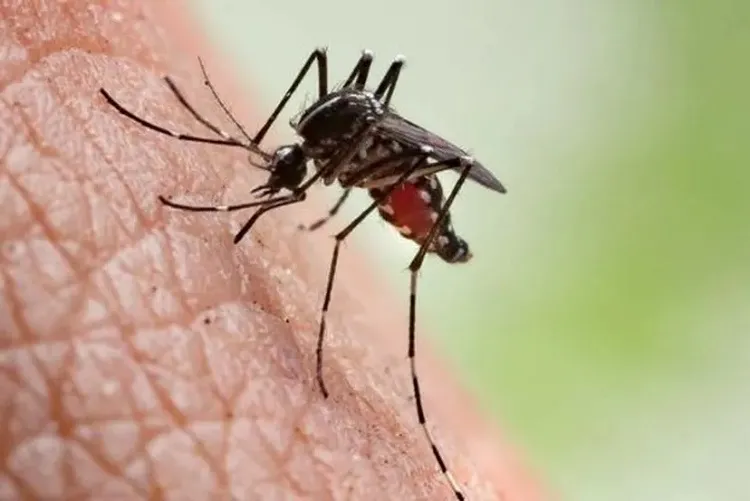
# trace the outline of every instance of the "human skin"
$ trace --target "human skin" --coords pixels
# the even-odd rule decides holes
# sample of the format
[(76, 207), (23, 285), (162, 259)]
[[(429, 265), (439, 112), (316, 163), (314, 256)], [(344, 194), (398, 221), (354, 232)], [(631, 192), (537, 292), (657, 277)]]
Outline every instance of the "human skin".
[[(242, 150), (181, 142), (140, 128), (108, 107), (98, 92), (100, 85), (133, 110), (178, 131), (204, 132), (177, 103), (160, 77), (169, 73), (198, 109), (230, 130), (202, 83), (194, 55), (202, 55), (220, 92), (243, 123), (256, 124), (263, 113), (246, 100), (178, 2), (125, 2), (120, 6), (88, 1), (4, 2), (0, 4), (0, 380), (0, 499), (239, 499), (243, 500), (320, 499), (453, 499), (416, 421), (406, 359), (406, 290), (395, 296), (368, 271), (368, 262), (351, 243), (344, 248), (330, 315), (323, 368), (331, 398), (323, 399), (314, 382), (316, 328), (332, 243), (328, 226), (313, 235), (296, 230), (296, 222), (312, 222), (328, 208), (315, 195), (302, 205), (266, 214), (242, 243), (234, 247), (231, 236), (248, 214), (197, 214), (168, 210), (155, 198), (159, 193), (190, 201), (245, 201), (251, 188), (263, 182), (265, 174), (249, 165)], [(430, 425), (454, 475), (472, 500), (538, 500), (543, 498), (510, 449), (419, 336), (418, 365)]]

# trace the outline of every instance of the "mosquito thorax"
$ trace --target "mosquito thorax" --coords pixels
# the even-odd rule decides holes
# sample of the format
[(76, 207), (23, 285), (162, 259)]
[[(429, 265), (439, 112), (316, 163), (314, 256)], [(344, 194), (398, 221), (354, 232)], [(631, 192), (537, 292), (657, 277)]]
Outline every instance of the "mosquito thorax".
[(348, 88), (329, 93), (304, 111), (297, 121), (293, 125), (297, 133), (304, 141), (304, 149), (310, 157), (320, 159), (333, 154), (343, 145), (348, 144), (363, 131), (385, 111), (384, 105), (370, 92)]

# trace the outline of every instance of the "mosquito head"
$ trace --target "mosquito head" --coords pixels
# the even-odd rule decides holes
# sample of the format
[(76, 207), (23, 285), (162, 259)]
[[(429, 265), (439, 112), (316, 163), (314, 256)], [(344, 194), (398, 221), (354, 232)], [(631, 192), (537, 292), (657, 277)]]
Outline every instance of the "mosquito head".
[(280, 191), (281, 189), (294, 190), (302, 183), (306, 176), (307, 172), (307, 157), (300, 146), (297, 144), (279, 146), (274, 152), (270, 159), (266, 169), (270, 171), (270, 175), (266, 183), (253, 189), (253, 193), (258, 193), (261, 195), (272, 195)]

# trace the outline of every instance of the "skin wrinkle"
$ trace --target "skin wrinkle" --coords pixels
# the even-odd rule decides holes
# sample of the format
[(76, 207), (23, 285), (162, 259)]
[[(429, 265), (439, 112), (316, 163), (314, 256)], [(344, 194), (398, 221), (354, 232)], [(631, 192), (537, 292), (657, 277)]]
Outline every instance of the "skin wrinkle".
[[(51, 1), (0, 6), (0, 48), (23, 47), (23, 57), (0, 62), (0, 211), (11, 218), (0, 226), (0, 294), (9, 318), (0, 318), (0, 389), (13, 388), (10, 396), (2, 395), (0, 443), (0, 478), (18, 499), (108, 499), (116, 494), (134, 499), (452, 499), (416, 424), (405, 363), (405, 312), (381, 294), (352, 244), (342, 253), (341, 272), (333, 297), (325, 356), (325, 373), (332, 395), (324, 402), (314, 383), (314, 343), (331, 243), (327, 234), (310, 235), (295, 230), (296, 222), (311, 220), (327, 209), (312, 196), (301, 208), (268, 213), (240, 246), (232, 246), (231, 234), (249, 214), (194, 215), (164, 209), (155, 199), (159, 193), (184, 200), (242, 200), (266, 175), (247, 165), (244, 151), (184, 143), (140, 129), (105, 104), (97, 92), (100, 84), (133, 110), (178, 131), (204, 132), (169, 94), (160, 76), (168, 72), (199, 110), (226, 130), (232, 130), (202, 85), (194, 55), (203, 56), (222, 95), (251, 130), (260, 120), (245, 120), (240, 99), (196, 33), (185, 30), (184, 13), (164, 4), (128, 2), (101, 7), (97, 2), (70, 0), (63, 4)], [(502, 489), (509, 500), (540, 500), (499, 453), (478, 467), (471, 461), (470, 439), (494, 443), (495, 438), (421, 343), (420, 365), (431, 424), (456, 475), (473, 501), (498, 499)]]

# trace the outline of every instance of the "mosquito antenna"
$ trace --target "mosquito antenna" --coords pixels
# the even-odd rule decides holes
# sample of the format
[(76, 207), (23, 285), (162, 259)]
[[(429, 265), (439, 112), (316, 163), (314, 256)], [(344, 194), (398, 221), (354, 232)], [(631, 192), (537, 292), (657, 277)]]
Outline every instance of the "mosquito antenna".
[(183, 107), (187, 109), (196, 120), (215, 133), (225, 139), (229, 139), (241, 142), (235, 138), (214, 125), (197, 112), (194, 107), (190, 104), (174, 82), (169, 76), (164, 76), (163, 78), (175, 96)]
[[(258, 145), (254, 143), (251, 137), (244, 128), (235, 118), (223, 101), (219, 96), (209, 78), (202, 59), (198, 56), (198, 60), (204, 77), (204, 83), (209, 89), (220, 107), (248, 141), (258, 149)], [(261, 153), (268, 159), (268, 154), (264, 152)]]

